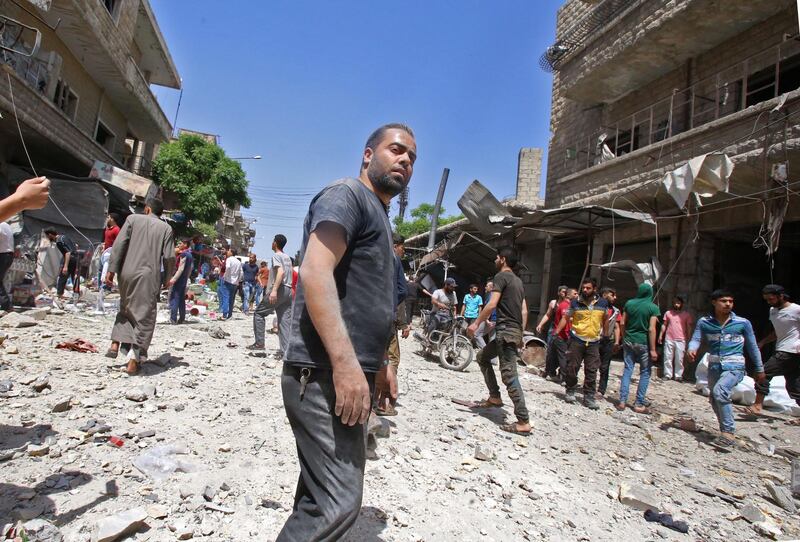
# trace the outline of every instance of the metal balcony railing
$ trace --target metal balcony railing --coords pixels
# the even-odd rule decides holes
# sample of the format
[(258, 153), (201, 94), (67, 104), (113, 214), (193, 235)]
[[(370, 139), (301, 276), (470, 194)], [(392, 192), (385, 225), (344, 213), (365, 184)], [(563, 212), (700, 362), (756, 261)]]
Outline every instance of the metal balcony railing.
[(558, 177), (566, 176), (660, 142), (710, 122), (727, 116), (800, 87), (800, 40), (794, 37), (749, 57), (693, 84), (632, 114), (560, 146), (564, 153)]
[(120, 161), (125, 169), (137, 175), (148, 178), (152, 178), (152, 162), (143, 156), (132, 154), (122, 154)]
[[(51, 75), (48, 65), (45, 61), (35, 57), (30, 57), (4, 49), (0, 49), (0, 62), (7, 64), (30, 86), (39, 92), (44, 94), (49, 84)], [(3, 42), (3, 37), (0, 33), (0, 42)]]

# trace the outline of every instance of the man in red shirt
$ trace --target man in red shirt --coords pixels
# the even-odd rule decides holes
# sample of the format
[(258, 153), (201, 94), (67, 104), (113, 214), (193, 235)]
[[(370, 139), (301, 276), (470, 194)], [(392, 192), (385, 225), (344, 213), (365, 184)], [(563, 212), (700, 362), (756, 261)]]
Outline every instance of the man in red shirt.
[[(571, 326), (569, 319), (567, 319), (567, 323), (560, 333), (554, 336), (548, 349), (546, 363), (546, 378), (551, 381), (559, 382), (563, 379), (566, 369), (566, 354)], [(553, 334), (569, 309), (571, 301), (576, 298), (578, 294), (577, 289), (573, 288), (567, 288), (565, 297), (556, 305), (553, 321)]]
[(108, 270), (108, 265), (113, 245), (120, 231), (119, 223), (120, 221), (119, 215), (115, 213), (109, 213), (107, 217), (107, 223), (104, 235), (103, 251), (100, 260), (100, 268), (98, 278), (98, 290), (102, 288), (109, 289), (105, 284), (105, 277)]

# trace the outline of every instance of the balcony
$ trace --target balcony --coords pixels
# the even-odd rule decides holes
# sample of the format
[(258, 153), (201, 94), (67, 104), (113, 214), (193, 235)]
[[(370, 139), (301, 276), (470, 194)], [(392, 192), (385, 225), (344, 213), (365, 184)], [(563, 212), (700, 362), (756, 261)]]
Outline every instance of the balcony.
[[(669, 0), (641, 0), (619, 13), (605, 25), (600, 25), (578, 43), (564, 45), (554, 66), (559, 72), (566, 97), (587, 104), (613, 102), (628, 93), (684, 65), (687, 60), (710, 50), (758, 23), (794, 5), (795, 0), (773, 0), (757, 2), (750, 0)], [(605, 6), (613, 0), (606, 0), (593, 10), (609, 9)], [(568, 28), (564, 33), (567, 38), (572, 32)]]
[(557, 163), (557, 177), (564, 177), (669, 140), (688, 131), (737, 113), (800, 87), (800, 40), (788, 39), (777, 46), (768, 48), (685, 89), (676, 92), (627, 117), (602, 127), (578, 139), (557, 146), (563, 149), (563, 162)]

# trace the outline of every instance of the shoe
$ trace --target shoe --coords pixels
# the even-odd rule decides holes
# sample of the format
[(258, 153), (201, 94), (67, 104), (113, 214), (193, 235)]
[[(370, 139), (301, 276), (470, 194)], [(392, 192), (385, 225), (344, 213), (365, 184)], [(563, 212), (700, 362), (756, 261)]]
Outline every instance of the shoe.
[(545, 380), (556, 383), (561, 383), (562, 381), (561, 377), (558, 375), (547, 375)]
[(736, 441), (732, 440), (720, 435), (708, 444), (720, 450), (725, 451), (729, 451), (733, 450), (736, 446)]
[(245, 349), (252, 351), (264, 351), (266, 347), (262, 344), (254, 343), (245, 347), (247, 348)]
[(572, 404), (576, 402), (576, 398), (575, 391), (573, 390), (567, 390), (566, 392), (565, 399), (564, 399), (566, 403)]
[(591, 410), (599, 410), (599, 406), (593, 397), (590, 397), (584, 400), (584, 406)]

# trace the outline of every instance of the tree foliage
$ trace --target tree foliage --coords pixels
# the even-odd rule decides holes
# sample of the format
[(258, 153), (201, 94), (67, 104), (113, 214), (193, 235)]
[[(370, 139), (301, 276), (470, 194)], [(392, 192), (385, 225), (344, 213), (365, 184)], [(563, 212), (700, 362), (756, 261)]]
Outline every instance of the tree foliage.
[[(422, 203), (410, 211), (410, 220), (404, 220), (398, 215), (393, 220), (395, 231), (404, 237), (408, 238), (431, 230), (432, 219), (435, 207), (432, 203)], [(463, 218), (463, 214), (445, 216), (445, 209), (443, 206), (440, 210), (438, 221), (439, 226), (445, 225)]]
[(249, 207), (251, 203), (247, 193), (248, 182), (241, 166), (238, 162), (227, 157), (223, 149), (197, 135), (182, 134), (178, 139), (162, 145), (153, 163), (153, 180), (165, 189), (173, 192), (178, 196), (181, 208), (188, 218), (211, 224), (215, 223), (222, 215), (222, 203), (230, 207), (240, 206)]

